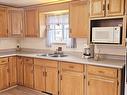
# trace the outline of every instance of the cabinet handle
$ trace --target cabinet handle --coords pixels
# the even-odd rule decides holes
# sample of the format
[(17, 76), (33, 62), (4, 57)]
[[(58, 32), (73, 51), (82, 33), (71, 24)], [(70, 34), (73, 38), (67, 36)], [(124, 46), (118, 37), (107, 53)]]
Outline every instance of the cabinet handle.
[(103, 12), (105, 9), (105, 4), (103, 4)]
[(75, 66), (70, 66), (68, 67), (73, 69), (74, 67)]
[(106, 72), (100, 71), (98, 72), (104, 74)]
[(109, 3), (107, 6), (107, 10), (109, 10)]

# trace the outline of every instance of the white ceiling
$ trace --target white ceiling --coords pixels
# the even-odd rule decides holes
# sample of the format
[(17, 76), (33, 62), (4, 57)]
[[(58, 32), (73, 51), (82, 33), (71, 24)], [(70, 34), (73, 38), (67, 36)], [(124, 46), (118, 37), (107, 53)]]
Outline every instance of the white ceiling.
[(15, 6), (25, 6), (37, 4), (47, 3), (57, 1), (70, 1), (68, 0), (0, 0), (0, 4), (10, 5)]

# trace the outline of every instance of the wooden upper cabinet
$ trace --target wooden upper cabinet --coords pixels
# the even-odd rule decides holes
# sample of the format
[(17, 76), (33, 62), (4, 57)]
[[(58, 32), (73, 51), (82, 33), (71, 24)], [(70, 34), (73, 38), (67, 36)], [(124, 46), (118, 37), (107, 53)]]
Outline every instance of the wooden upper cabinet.
[(124, 7), (125, 3), (124, 0), (106, 0), (106, 7), (107, 5), (106, 9), (107, 13), (106, 11), (106, 16), (116, 16), (119, 15), (117, 16), (122, 15), (124, 14)]
[(70, 13), (70, 37), (73, 38), (80, 38), (87, 37), (87, 35), (89, 27), (89, 9), (88, 2), (84, 1), (73, 1), (75, 2), (71, 2), (70, 5), (70, 11), (69, 9)]
[(25, 37), (38, 37), (39, 33), (38, 24), (38, 9), (36, 8), (29, 8), (25, 9)]
[(9, 57), (9, 65), (8, 63), (9, 69), (9, 83), (10, 85), (8, 86), (12, 86), (17, 85), (17, 63), (16, 65), (17, 61), (16, 63), (16, 57)]
[(98, 17), (113, 16), (120, 16), (124, 15), (125, 4), (124, 0), (90, 0), (90, 17)]
[(88, 76), (88, 85), (87, 90), (88, 88), (88, 94), (86, 95), (118, 95), (117, 92), (118, 90), (117, 87), (118, 89), (117, 84), (117, 79), (105, 78), (99, 77), (101, 76)]
[(24, 15), (23, 9), (18, 8), (20, 9), (16, 8), (12, 8), (8, 9), (8, 26), (9, 36), (14, 37), (12, 36), (17, 37), (22, 37), (23, 35), (23, 30), (24, 32), (23, 23), (24, 25), (23, 21)]
[(1, 7), (0, 8), (0, 37), (7, 37), (8, 35), (7, 22), (7, 8)]
[(105, 15), (105, 0), (90, 0), (90, 17), (104, 17)]

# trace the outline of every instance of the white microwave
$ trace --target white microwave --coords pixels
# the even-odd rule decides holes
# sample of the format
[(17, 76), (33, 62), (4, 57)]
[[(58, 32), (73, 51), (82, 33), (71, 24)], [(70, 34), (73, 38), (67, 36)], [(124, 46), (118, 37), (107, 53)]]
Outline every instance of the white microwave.
[(120, 44), (121, 42), (121, 27), (93, 27), (92, 30), (92, 42), (95, 43), (109, 43), (110, 44), (111, 43), (116, 44)]

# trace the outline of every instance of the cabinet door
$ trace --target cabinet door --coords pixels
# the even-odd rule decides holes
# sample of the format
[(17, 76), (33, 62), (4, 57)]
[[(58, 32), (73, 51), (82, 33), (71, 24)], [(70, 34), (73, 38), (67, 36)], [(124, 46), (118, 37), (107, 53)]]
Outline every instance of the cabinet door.
[(102, 78), (101, 77), (93, 76), (89, 76), (88, 79), (88, 88), (87, 86), (88, 90), (88, 95), (117, 95), (117, 79)]
[(8, 22), (9, 34), (9, 36), (14, 36), (19, 37), (23, 36), (23, 18), (24, 14), (23, 16), (23, 10), (16, 9), (18, 10), (14, 9), (10, 9), (9, 11), (8, 9), (8, 20), (9, 18)]
[(104, 17), (105, 15), (105, 0), (90, 0), (90, 17)]
[(8, 73), (8, 64), (0, 64), (0, 90), (4, 89), (8, 87), (9, 87)]
[(46, 86), (45, 79), (45, 70), (43, 66), (35, 65), (34, 66), (34, 88), (37, 90), (41, 91), (45, 91), (45, 84)]
[(17, 83), (17, 73), (16, 69), (17, 71), (16, 64), (16, 57), (9, 57), (9, 66), (8, 64), (9, 68), (9, 85), (12, 86), (16, 85)]
[(7, 9), (6, 8), (2, 8), (1, 6), (0, 11), (0, 37), (7, 37), (8, 36), (7, 23)]
[(89, 26), (89, 15), (88, 11), (89, 9), (88, 2), (81, 1), (78, 1), (70, 3), (70, 37), (74, 38), (78, 38), (87, 37), (88, 30)]
[(33, 72), (34, 74), (33, 62), (32, 58), (24, 58), (24, 86), (28, 87), (33, 88)]
[(125, 5), (124, 0), (106, 0), (106, 16), (114, 16), (123, 15), (124, 13), (124, 3)]
[(25, 12), (25, 37), (38, 37), (39, 33), (38, 26), (38, 12), (36, 8), (31, 8), (33, 9), (26, 9)]
[(54, 95), (58, 95), (58, 72), (57, 68), (53, 68), (47, 67), (46, 70), (46, 92), (50, 93)]
[(61, 89), (60, 87), (61, 91), (61, 94), (59, 95), (84, 95), (83, 90), (84, 92), (84, 84), (83, 79), (84, 81), (83, 73), (73, 72), (68, 71), (64, 71), (62, 72), (61, 83)]
[(23, 76), (24, 72), (22, 71), (24, 71), (23, 66), (23, 57), (17, 57), (17, 81), (18, 85), (23, 85), (24, 84), (23, 80)]

